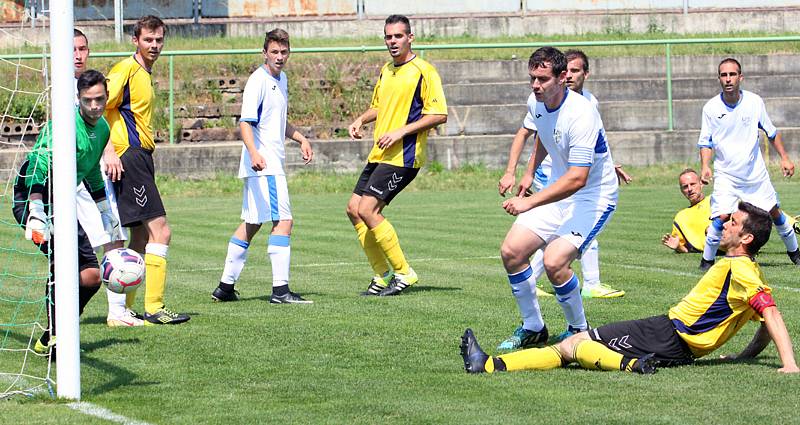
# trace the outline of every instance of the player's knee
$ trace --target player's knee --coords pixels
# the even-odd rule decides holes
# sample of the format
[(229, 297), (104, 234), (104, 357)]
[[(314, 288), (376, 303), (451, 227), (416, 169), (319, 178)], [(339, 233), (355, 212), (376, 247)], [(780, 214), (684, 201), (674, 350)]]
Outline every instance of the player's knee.
[(101, 276), (99, 268), (88, 268), (80, 271), (80, 285), (86, 287), (99, 287), (101, 283)]
[(157, 242), (167, 245), (171, 242), (171, 228), (165, 221), (162, 226), (160, 226), (159, 230), (156, 236)]
[(359, 220), (361, 219), (358, 212), (358, 203), (356, 202), (349, 202), (347, 205), (346, 209), (346, 213), (351, 220)]
[(550, 255), (545, 255), (543, 260), (543, 264), (545, 271), (550, 278), (560, 275), (562, 271), (566, 268), (567, 264), (565, 264), (564, 259), (556, 256)]
[(558, 346), (561, 356), (564, 361), (568, 363), (576, 361), (574, 354), (576, 345), (582, 341), (590, 339), (588, 332), (584, 331), (570, 336), (561, 342), (560, 342)]
[(512, 271), (518, 266), (522, 264), (528, 258), (524, 258), (515, 247), (508, 243), (505, 240), (501, 246), (500, 253), (503, 263), (507, 270)]

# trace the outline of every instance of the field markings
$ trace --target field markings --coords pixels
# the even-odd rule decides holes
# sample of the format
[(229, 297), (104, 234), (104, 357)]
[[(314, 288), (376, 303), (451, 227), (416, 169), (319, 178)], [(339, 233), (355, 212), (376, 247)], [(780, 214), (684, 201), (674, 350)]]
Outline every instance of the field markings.
[(66, 405), (70, 408), (83, 414), (95, 417), (112, 422), (127, 425), (150, 425), (150, 424), (123, 416), (115, 413), (103, 407), (86, 402), (73, 402)]
[[(617, 267), (627, 269), (653, 272), (685, 277), (698, 277), (698, 273), (693, 273), (680, 271), (664, 268), (648, 266), (640, 266), (627, 264), (607, 263), (601, 263), (601, 267), (606, 266)], [(500, 260), (500, 256), (495, 255), (493, 256), (480, 256), (449, 258), (425, 258), (409, 259), (410, 263), (425, 262), (459, 261), (482, 260)], [(365, 260), (356, 262), (317, 263), (315, 263), (293, 265), (292, 267), (301, 268), (332, 267), (341, 266), (356, 266), (365, 264)], [(192, 272), (221, 271), (222, 267), (214, 267), (212, 268), (180, 269), (175, 271), (185, 273)], [(800, 288), (770, 285), (771, 288), (785, 290), (793, 292), (800, 292)]]

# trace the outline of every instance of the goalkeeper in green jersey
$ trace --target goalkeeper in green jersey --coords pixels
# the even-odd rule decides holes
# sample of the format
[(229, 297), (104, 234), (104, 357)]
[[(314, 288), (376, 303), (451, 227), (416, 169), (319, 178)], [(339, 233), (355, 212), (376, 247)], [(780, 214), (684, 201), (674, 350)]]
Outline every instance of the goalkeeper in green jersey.
[[(111, 211), (107, 198), (99, 162), (110, 133), (108, 124), (103, 116), (108, 96), (106, 79), (102, 73), (89, 69), (81, 75), (77, 82), (79, 105), (75, 112), (76, 130), (76, 158), (77, 182), (83, 182), (95, 201), (100, 212), (105, 230), (112, 235), (119, 231), (119, 222)], [(18, 223), (24, 226), (26, 239), (31, 240), (47, 255), (51, 253), (50, 246), (51, 224), (49, 207), (50, 181), (50, 171), (52, 164), (52, 147), (53, 143), (52, 122), (48, 122), (20, 169), (14, 185), (13, 214)], [(98, 261), (84, 230), (78, 223), (79, 298), (79, 309), (81, 313), (88, 302), (100, 287), (101, 279)], [(48, 301), (48, 329), (35, 344), (34, 349), (37, 353), (46, 354), (55, 343), (55, 301), (52, 280), (54, 276), (53, 256), (49, 255), (50, 261), (50, 278), (45, 290)]]

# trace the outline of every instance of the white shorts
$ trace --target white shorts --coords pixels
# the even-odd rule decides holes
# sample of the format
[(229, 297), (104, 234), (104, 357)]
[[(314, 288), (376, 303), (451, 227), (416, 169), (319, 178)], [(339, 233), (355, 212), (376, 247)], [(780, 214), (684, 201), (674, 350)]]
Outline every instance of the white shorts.
[(566, 199), (557, 202), (541, 206), (520, 214), (515, 221), (515, 225), (520, 225), (532, 231), (547, 243), (549, 243), (558, 238), (563, 238), (569, 242), (577, 248), (579, 258), (605, 227), (613, 215), (617, 205), (612, 202), (599, 202), (595, 200), (578, 200)]
[(273, 222), (292, 219), (287, 182), (285, 175), (265, 175), (244, 178), (243, 198), (241, 219), (245, 222), (251, 224), (261, 224), (267, 222)]
[[(105, 231), (100, 214), (95, 202), (82, 182), (77, 187), (76, 201), (77, 205), (77, 217), (79, 222), (83, 228), (93, 248), (96, 249), (112, 241), (111, 236)], [(116, 198), (111, 181), (106, 178), (106, 197), (115, 216), (119, 220)], [(120, 226), (120, 233), (113, 239), (123, 241), (128, 239), (126, 229)]]
[(738, 202), (741, 200), (749, 203), (768, 212), (779, 203), (777, 194), (769, 179), (765, 179), (755, 182), (751, 182), (747, 184), (737, 184), (726, 178), (722, 176), (714, 179), (714, 185), (710, 203), (711, 213), (711, 217), (717, 217), (721, 215), (731, 214), (737, 210)]

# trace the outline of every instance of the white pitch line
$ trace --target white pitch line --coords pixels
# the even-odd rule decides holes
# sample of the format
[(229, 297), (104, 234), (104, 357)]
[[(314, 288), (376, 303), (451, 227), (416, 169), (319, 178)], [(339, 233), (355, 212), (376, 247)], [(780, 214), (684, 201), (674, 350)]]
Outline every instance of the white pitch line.
[[(494, 259), (499, 260), (500, 256), (480, 256), (478, 257), (444, 258), (429, 258), (409, 259), (409, 262), (413, 263), (422, 262), (456, 261), (479, 260), (487, 260)], [(347, 262), (325, 263), (316, 263), (292, 265), (293, 268), (307, 268), (324, 267), (347, 266), (357, 266), (366, 264), (366, 261), (361, 261), (357, 262)], [(183, 269), (175, 270), (178, 272), (214, 271), (219, 270), (221, 271), (222, 267), (214, 267), (212, 268), (205, 268)]]
[(105, 408), (86, 402), (73, 402), (66, 405), (70, 408), (83, 414), (99, 418), (105, 420), (125, 425), (150, 425), (150, 424), (123, 416), (115, 413)]
[[(652, 267), (639, 266), (624, 264), (611, 264), (617, 267), (638, 270), (659, 272), (679, 276), (693, 277), (698, 275), (691, 273), (671, 270), (667, 269)], [(785, 290), (793, 292), (800, 292), (800, 288), (789, 287), (781, 286), (777, 286), (769, 285), (771, 288)]]

